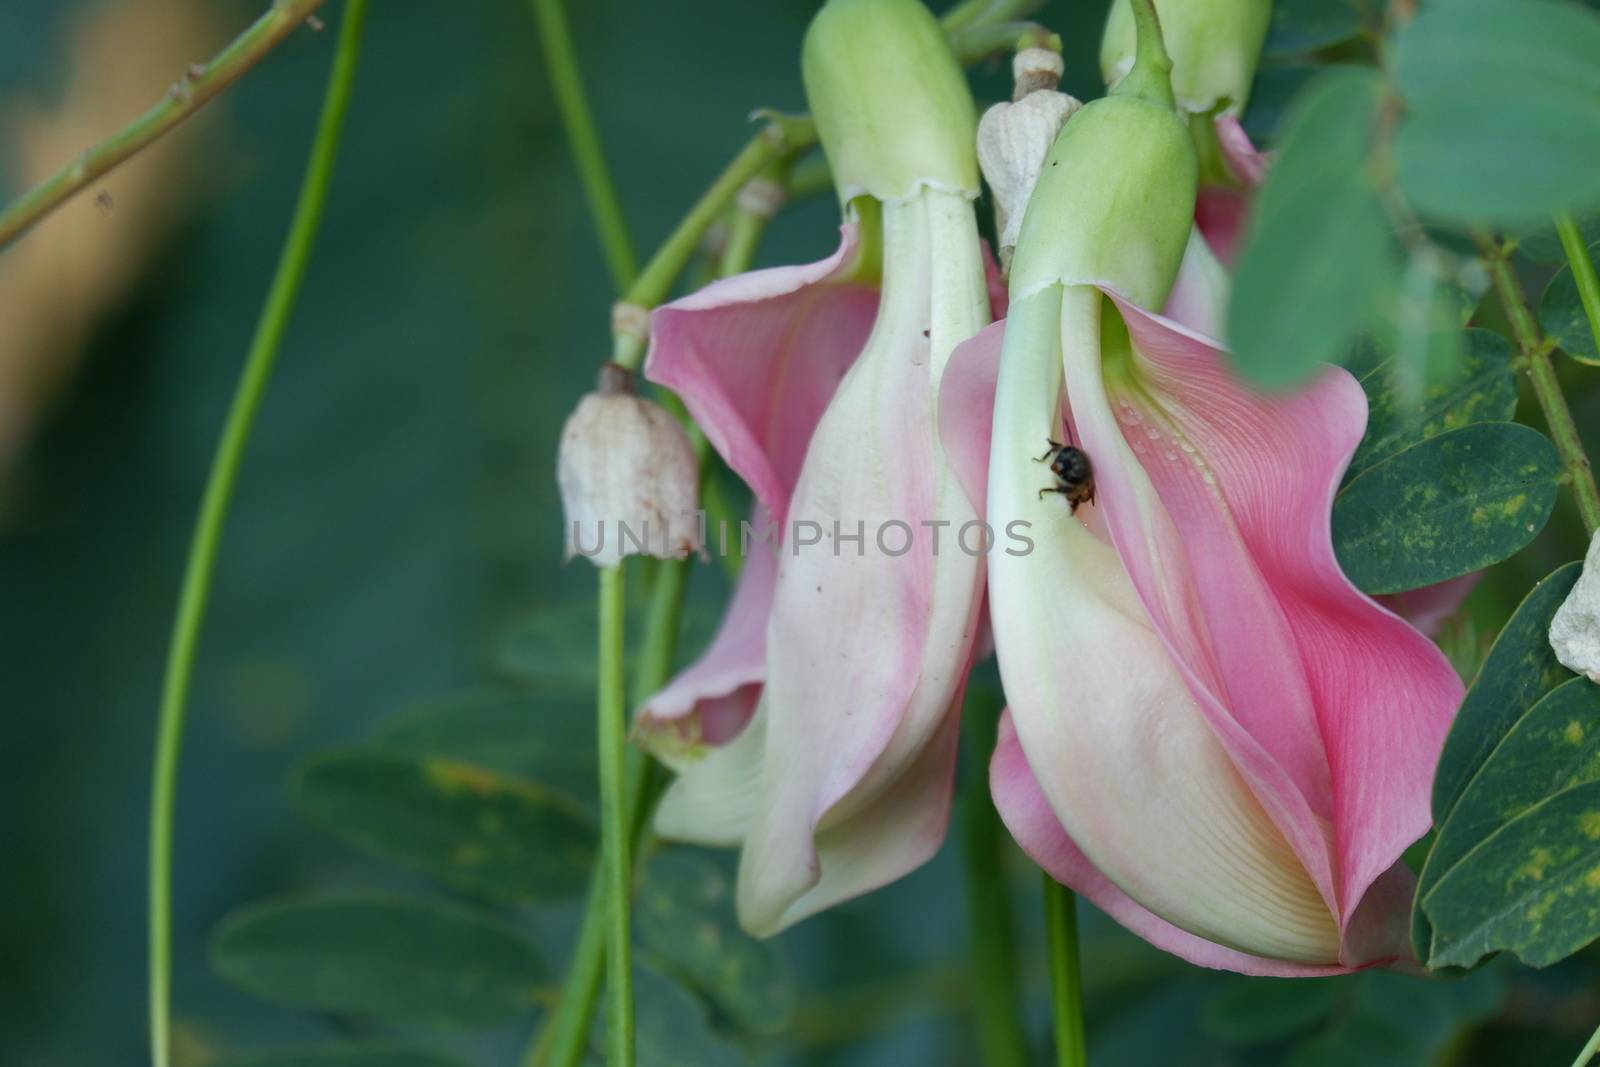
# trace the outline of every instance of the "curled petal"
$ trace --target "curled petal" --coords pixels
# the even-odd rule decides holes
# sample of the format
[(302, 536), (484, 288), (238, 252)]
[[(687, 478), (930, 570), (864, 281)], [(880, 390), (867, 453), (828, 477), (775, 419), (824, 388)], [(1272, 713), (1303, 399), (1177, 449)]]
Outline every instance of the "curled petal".
[(776, 521), (782, 521), (811, 433), (846, 370), (854, 362), (870, 332), (880, 296), (876, 288), (853, 280), (860, 244), (857, 224), (842, 226), (842, 246), (833, 256), (814, 264), (757, 271), (719, 281), (656, 310), (651, 317), (651, 341), (644, 372), (649, 379), (676, 391), (717, 452), (749, 485)]
[[(1331, 907), (1199, 706), (1149, 617), (1113, 546), (1097, 535), (1104, 508), (1086, 503), (1073, 512), (1063, 498), (1038, 492), (1052, 484), (1048, 470), (1033, 460), (1043, 438), (1060, 436), (1062, 289), (1056, 286), (1012, 306), (998, 388), (988, 492), (990, 522), (1025, 521), (1037, 546), (1031, 553), (995, 553), (990, 560), (990, 601), (999, 663), (1018, 737), (1056, 819), (1094, 865), (1129, 898), (1194, 936), (1251, 955), (1315, 964), (1337, 963), (1340, 937)], [(1079, 442), (1092, 458), (1099, 492), (1106, 461), (1088, 437), (1076, 394), (1071, 394)], [(1099, 301), (1096, 290), (1067, 289), (1067, 301)]]
[(1234, 266), (1253, 193), (1265, 177), (1267, 159), (1255, 149), (1236, 117), (1229, 115), (1217, 118), (1215, 123), (1224, 161), (1238, 185), (1233, 187), (1209, 186), (1199, 190), (1196, 203), (1196, 226), (1217, 258), (1228, 267)]
[[(739, 890), (740, 918), (753, 933), (772, 933), (814, 910), (814, 895), (844, 893), (827, 870), (827, 853), (818, 850), (830, 830), (855, 820), (876, 803), (919, 822), (930, 817), (924, 807), (908, 813), (896, 802), (948, 718), (969, 664), (982, 586), (982, 558), (957, 548), (959, 530), (977, 517), (944, 458), (935, 425), (940, 377), (951, 351), (987, 321), (983, 269), (971, 203), (957, 194), (926, 190), (915, 199), (883, 206), (886, 289), (874, 332), (817, 426), (792, 500), (768, 636), (767, 749), (758, 816), (744, 847)], [(949, 777), (936, 777), (922, 798), (941, 814), (949, 805)], [(895, 851), (897, 868), (923, 853)], [(857, 873), (849, 882), (869, 888)]]
[(1429, 826), (1428, 795), (1432, 769), (1463, 687), (1443, 656), (1426, 638), (1355, 589), (1336, 565), (1329, 527), (1332, 496), (1365, 427), (1365, 397), (1350, 375), (1333, 367), (1296, 395), (1266, 398), (1239, 384), (1213, 342), (1111, 295), (1112, 304), (1084, 296), (1076, 319), (1064, 327), (1064, 368), (1085, 448), (1092, 454), (1112, 539), (1153, 626), (1232, 760), (1296, 852), (1345, 931), (1368, 889)]

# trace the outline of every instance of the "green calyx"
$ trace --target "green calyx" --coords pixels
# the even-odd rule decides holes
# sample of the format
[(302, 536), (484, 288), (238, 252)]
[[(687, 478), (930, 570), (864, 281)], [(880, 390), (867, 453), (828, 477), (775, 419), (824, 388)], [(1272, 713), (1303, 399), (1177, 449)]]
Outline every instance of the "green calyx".
[(1086, 106), (1068, 121), (1050, 150), (1024, 216), (1011, 268), (1010, 291), (1013, 303), (1054, 283), (1106, 285), (1143, 307), (1160, 308), (1165, 302), (1182, 260), (1192, 226), (1199, 166), (1189, 130), (1174, 108), (1169, 75), (1171, 67), (1151, 0), (1133, 0), (1138, 42), (1134, 68), (1111, 95)]
[[(1271, 0), (1159, 0), (1161, 24), (1172, 64), (1171, 85), (1178, 106), (1191, 114), (1211, 112), (1240, 113), (1246, 104), (1271, 17)], [(1148, 6), (1149, 0), (1114, 0), (1105, 28), (1100, 57), (1103, 74), (1109, 84), (1119, 85), (1136, 58), (1140, 6)]]
[(1055, 283), (1106, 285), (1143, 307), (1158, 309), (1164, 304), (1181, 263), (1192, 225), (1198, 168), (1190, 133), (1174, 111), (1136, 96), (1122, 95), (1091, 102), (1069, 120), (1050, 151), (1024, 217), (1011, 269), (1010, 288), (1012, 302)]
[(884, 201), (904, 200), (925, 186), (977, 196), (979, 182), (976, 155), (976, 112), (964, 74), (937, 20), (920, 0), (829, 0), (811, 22), (803, 47), (802, 70), (808, 101), (843, 203), (865, 194)]

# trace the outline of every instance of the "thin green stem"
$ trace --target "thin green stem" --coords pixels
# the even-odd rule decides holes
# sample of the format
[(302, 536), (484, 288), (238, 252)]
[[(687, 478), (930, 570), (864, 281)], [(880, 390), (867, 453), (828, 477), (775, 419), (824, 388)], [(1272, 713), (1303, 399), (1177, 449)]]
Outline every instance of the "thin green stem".
[(1584, 241), (1584, 236), (1577, 223), (1570, 214), (1564, 213), (1556, 217), (1556, 227), (1574, 279), (1597, 350), (1600, 351), (1600, 279)]
[(191, 543), (166, 665), (155, 749), (149, 831), (149, 1000), (151, 1056), (154, 1067), (167, 1067), (170, 1061), (171, 931), (173, 827), (181, 746), (191, 680), (218, 552), (241, 462), (307, 267), (323, 212), (356, 72), (366, 0), (348, 0), (319, 121), (290, 229), (213, 459)]
[(600, 141), (582, 81), (562, 0), (532, 0), (532, 9), (537, 22), (550, 79), (602, 250), (616, 291), (626, 291), (637, 275), (637, 266), (623, 211)]
[(1044, 900), (1051, 981), (1051, 999), (1056, 1041), (1056, 1062), (1059, 1067), (1085, 1067), (1087, 1060), (1081, 997), (1082, 990), (1077, 929), (1076, 895), (1045, 874), (1044, 881)]
[(606, 1017), (607, 1067), (633, 1067), (635, 1062), (631, 930), (631, 905), (632, 893), (631, 846), (625, 777), (626, 713), (624, 690), (624, 573), (621, 566), (600, 568), (598, 576), (599, 616), (599, 646), (597, 724), (601, 824), (607, 1004)]
[(121, 130), (90, 147), (0, 211), (0, 250), (5, 247), (68, 199), (190, 117), (251, 69), (274, 47), (317, 10), (326, 0), (280, 0), (208, 64), (196, 64), (170, 87), (165, 97)]
[(1551, 345), (1544, 335), (1510, 263), (1506, 248), (1487, 235), (1479, 235), (1477, 239), (1489, 270), (1492, 283), (1510, 322), (1519, 353), (1525, 363), (1530, 381), (1571, 484), (1580, 516), (1589, 534), (1600, 528), (1600, 492), (1597, 488), (1591, 465), (1549, 357)]
[(1600, 1028), (1597, 1028), (1584, 1046), (1573, 1063), (1572, 1067), (1587, 1067), (1600, 1049)]
[[(774, 117), (750, 140), (698, 200), (648, 262), (622, 300), (647, 309), (655, 307), (665, 299), (673, 283), (688, 264), (705, 233), (737, 195), (742, 187), (772, 162), (815, 142), (815, 129), (808, 118)], [(617, 333), (612, 360), (630, 369), (636, 369), (644, 353), (644, 341), (626, 333)]]
[(1045, 0), (964, 0), (946, 11), (941, 17), (941, 22), (947, 33), (954, 36), (972, 26), (1023, 19), (1045, 5)]
[(967, 780), (962, 787), (961, 822), (961, 848), (966, 871), (970, 946), (973, 974), (973, 1004), (983, 1062), (987, 1067), (1025, 1067), (1030, 1060), (1019, 1008), (1022, 1003), (1014, 925), (1002, 870), (1004, 832), (990, 796), (987, 767), (994, 746), (999, 708), (996, 702), (974, 693), (968, 699), (961, 727), (967, 746)]

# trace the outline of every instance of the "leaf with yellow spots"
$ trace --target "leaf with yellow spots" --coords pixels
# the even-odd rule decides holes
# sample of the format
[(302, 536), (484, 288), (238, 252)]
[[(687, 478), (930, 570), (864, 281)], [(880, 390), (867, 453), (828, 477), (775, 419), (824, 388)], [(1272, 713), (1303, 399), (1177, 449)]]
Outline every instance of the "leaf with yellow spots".
[(1471, 965), (1490, 951), (1510, 951), (1534, 966), (1556, 961), (1600, 935), (1600, 877), (1591, 877), (1600, 866), (1600, 688), (1584, 679), (1572, 679), (1549, 693), (1515, 723), (1469, 782), (1439, 832), (1419, 883), (1418, 900), (1427, 922), (1427, 942), (1417, 946), (1430, 966)]
[(1332, 533), (1336, 557), (1348, 577), (1365, 592), (1376, 594), (1406, 592), (1465, 575), (1509, 557), (1530, 542), (1543, 527), (1553, 506), (1561, 469), (1553, 444), (1539, 431), (1511, 422), (1480, 422), (1431, 437), (1365, 469), (1338, 493), (1333, 506)]
[(595, 854), (595, 827), (589, 813), (562, 794), (538, 784), (459, 760), (374, 749), (349, 749), (320, 754), (303, 767), (293, 787), (301, 810), (320, 826), (359, 850), (433, 877), (450, 886), (507, 902), (550, 901), (576, 896), (586, 887)]
[(743, 933), (733, 910), (733, 880), (709, 859), (683, 849), (673, 849), (654, 858), (645, 873), (635, 910), (642, 952), (667, 972), (680, 977), (707, 996), (742, 1029), (755, 1034), (771, 1034), (784, 1030), (793, 1012), (797, 994), (796, 977), (780, 941), (759, 941)]

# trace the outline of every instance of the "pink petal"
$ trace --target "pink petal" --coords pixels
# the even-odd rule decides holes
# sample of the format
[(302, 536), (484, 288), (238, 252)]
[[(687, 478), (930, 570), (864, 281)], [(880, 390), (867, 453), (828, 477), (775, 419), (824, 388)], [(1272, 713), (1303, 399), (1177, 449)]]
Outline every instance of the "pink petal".
[(757, 271), (719, 281), (656, 310), (651, 317), (651, 343), (645, 366), (646, 377), (676, 392), (718, 453), (749, 485), (777, 522), (781, 523), (813, 429), (846, 370), (855, 361), (871, 330), (879, 298), (877, 289), (851, 280), (859, 247), (858, 226), (842, 226), (842, 245), (832, 257), (814, 264)]
[(1244, 230), (1251, 199), (1264, 178), (1267, 165), (1266, 158), (1257, 151), (1236, 118), (1230, 115), (1216, 118), (1216, 128), (1225, 161), (1241, 188), (1207, 187), (1199, 191), (1196, 203), (1196, 225), (1220, 261), (1231, 268), (1235, 264), (1240, 240)]
[[(1017, 733), (1055, 818), (1102, 874), (1132, 900), (1188, 933), (1247, 954), (1321, 965), (1336, 964), (1341, 946), (1334, 910), (1222, 742), (1159, 636), (1104, 529), (1102, 507), (1083, 503), (1074, 512), (1061, 497), (1040, 494), (1052, 482), (1048, 469), (1035, 460), (1044, 438), (1063, 438), (1060, 405), (1064, 311), (1085, 306), (1097, 316), (1102, 299), (1095, 289), (1053, 287), (1013, 304), (997, 387), (988, 490), (988, 521), (997, 525), (1024, 521), (1035, 544), (1032, 552), (990, 554), (990, 612), (999, 664)], [(1065, 428), (1101, 466), (1098, 451), (1084, 440), (1086, 423), (1082, 414)], [(1326, 849), (1315, 820), (1309, 820), (1312, 852)]]
[(1253, 188), (1260, 185), (1264, 179), (1267, 167), (1267, 158), (1255, 148), (1236, 116), (1223, 114), (1214, 121), (1226, 164), (1240, 183)]
[[(698, 739), (709, 744), (721, 744), (741, 730), (752, 712), (765, 676), (766, 624), (770, 614), (777, 571), (777, 549), (758, 538), (753, 540), (733, 596), (715, 635), (703, 655), (647, 700), (637, 715), (640, 727), (647, 732), (666, 727), (673, 721), (696, 716)], [(768, 527), (760, 520), (755, 524), (758, 534)]]
[(990, 444), (994, 410), (994, 395), (1004, 334), (1004, 321), (992, 324), (956, 348), (948, 363), (941, 383), (939, 401), (939, 427), (941, 440), (955, 474), (977, 513), (983, 512), (986, 503)]
[[(803, 900), (830, 876), (818, 848), (829, 829), (858, 817), (872, 805), (893, 802), (947, 720), (964, 680), (976, 631), (983, 576), (982, 556), (959, 550), (958, 533), (977, 517), (944, 457), (935, 422), (939, 381), (953, 349), (988, 321), (982, 262), (971, 204), (957, 194), (926, 191), (906, 203), (884, 205), (885, 295), (873, 335), (818, 423), (787, 513), (789, 522), (768, 634), (767, 756), (759, 815), (744, 848), (739, 887), (740, 918), (754, 933), (773, 933), (807, 912)], [(938, 551), (926, 522), (945, 523)], [(947, 804), (947, 793), (925, 791)]]
[(1352, 968), (1338, 965), (1286, 962), (1245, 953), (1217, 944), (1175, 926), (1135, 902), (1090, 862), (1063, 829), (1034, 777), (1008, 712), (1002, 717), (997, 744), (989, 767), (993, 800), (1006, 826), (1021, 848), (1051, 877), (1085, 897), (1126, 928), (1161, 949), (1200, 966), (1254, 975), (1282, 977), (1313, 977), (1344, 973)]
[(1132, 337), (1134, 390), (1101, 378), (1101, 344), (1068, 346), (1065, 362), (1068, 387), (1118, 551), (1158, 632), (1234, 761), (1348, 927), (1366, 890), (1428, 827), (1431, 771), (1463, 688), (1446, 660), (1422, 635), (1360, 593), (1344, 578), (1333, 555), (1329, 525), (1332, 496), (1365, 427), (1365, 397), (1349, 374), (1331, 367), (1307, 389), (1288, 397), (1262, 397), (1236, 381), (1222, 353), (1203, 338), (1112, 296)]

